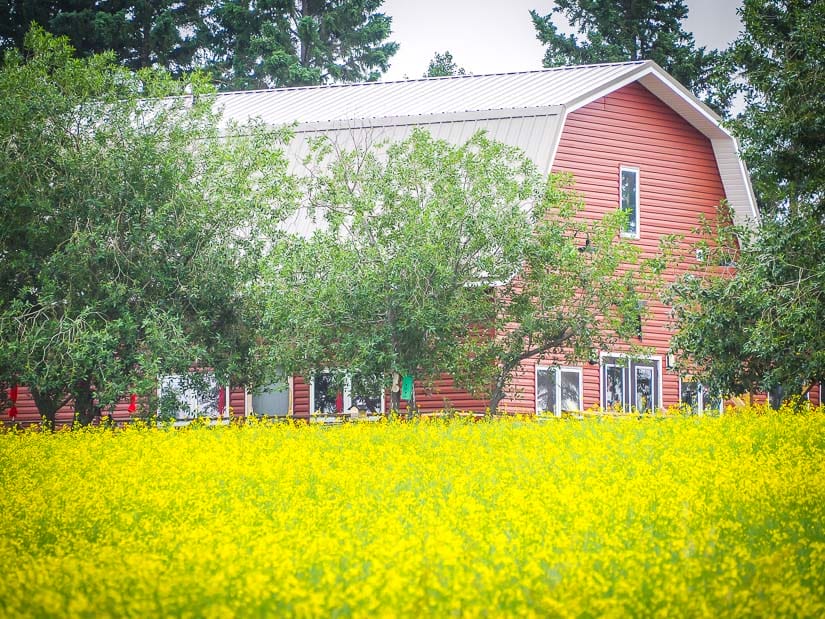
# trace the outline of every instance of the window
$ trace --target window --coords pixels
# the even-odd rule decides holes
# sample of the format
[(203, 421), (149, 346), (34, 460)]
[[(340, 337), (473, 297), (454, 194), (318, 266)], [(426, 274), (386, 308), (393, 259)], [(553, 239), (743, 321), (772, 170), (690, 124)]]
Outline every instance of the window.
[(343, 382), (338, 381), (332, 372), (325, 371), (317, 373), (313, 376), (310, 387), (310, 413), (319, 413), (323, 415), (332, 415), (347, 412), (354, 406), (360, 411), (370, 414), (379, 414), (384, 412), (384, 403), (383, 390), (378, 380), (365, 378), (359, 375), (348, 376), (344, 378)]
[(641, 412), (648, 412), (657, 410), (660, 406), (660, 361), (656, 359), (637, 359), (614, 356), (605, 356), (602, 360), (601, 380), (602, 386), (602, 407), (607, 410), (629, 410), (633, 408)]
[(623, 409), (626, 398), (625, 394), (626, 392), (624, 376), (625, 376), (624, 367), (611, 363), (604, 366), (604, 382), (605, 386), (604, 403), (604, 408), (609, 409)]
[(582, 411), (581, 395), (582, 391), (582, 374), (580, 368), (536, 366), (536, 412), (551, 412), (558, 415), (565, 411)]
[(634, 397), (634, 405), (636, 409), (641, 412), (650, 412), (653, 408), (654, 368), (647, 366), (635, 366)]
[(632, 168), (621, 167), (620, 172), (620, 208), (626, 213), (628, 217), (623, 235), (634, 238), (639, 238), (639, 173), (638, 169)]
[(185, 421), (200, 417), (218, 417), (222, 389), (218, 386), (214, 375), (210, 373), (194, 373), (192, 374), (170, 375), (161, 377), (158, 393), (159, 399), (159, 415), (163, 418), (173, 418), (179, 421)]
[(262, 387), (253, 392), (251, 401), (252, 413), (258, 416), (285, 416), (289, 413), (290, 399), (289, 383), (285, 380), (283, 382), (275, 383), (268, 385)]
[(680, 404), (686, 407), (695, 414), (701, 415), (705, 412), (722, 412), (722, 396), (709, 394), (707, 389), (700, 383), (694, 380), (680, 378)]

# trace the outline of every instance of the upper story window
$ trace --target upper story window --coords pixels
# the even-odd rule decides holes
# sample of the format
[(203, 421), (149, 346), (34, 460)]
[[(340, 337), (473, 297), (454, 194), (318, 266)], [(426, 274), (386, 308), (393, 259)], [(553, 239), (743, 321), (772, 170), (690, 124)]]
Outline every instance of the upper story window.
[(638, 168), (620, 167), (620, 207), (627, 215), (627, 221), (623, 236), (634, 238), (639, 238), (639, 172)]

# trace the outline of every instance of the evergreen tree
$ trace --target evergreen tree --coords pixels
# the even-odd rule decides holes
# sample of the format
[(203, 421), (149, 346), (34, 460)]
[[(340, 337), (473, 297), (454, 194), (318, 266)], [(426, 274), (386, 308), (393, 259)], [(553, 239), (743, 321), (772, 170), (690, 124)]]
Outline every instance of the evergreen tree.
[(196, 51), (195, 34), (199, 27), (201, 11), (206, 4), (205, 0), (181, 2), (173, 0), (75, 0), (53, 1), (25, 0), (4, 0), (0, 5), (0, 49), (22, 49), (24, 37), (33, 21), (53, 34), (67, 36), (79, 56), (87, 56), (109, 50), (114, 51), (120, 63), (131, 69), (159, 66), (178, 74), (191, 68)]
[(132, 69), (154, 66), (168, 69), (176, 76), (193, 69), (207, 69), (222, 90), (376, 80), (389, 66), (389, 60), (398, 49), (398, 44), (387, 40), (391, 32), (391, 17), (377, 11), (384, 0), (194, 0), (183, 2), (172, 0), (46, 0), (1, 0), (0, 5), (0, 49), (22, 49), (23, 38), (33, 21), (54, 34), (66, 35), (80, 57), (113, 49), (120, 63)]
[[(542, 16), (536, 11), (530, 11), (540, 42), (548, 46), (544, 58), (544, 66), (549, 67), (571, 64), (653, 60), (684, 85), (716, 110), (722, 112), (728, 107), (732, 94), (722, 53), (695, 46), (693, 35), (682, 28), (682, 23), (689, 13), (684, 0), (557, 0), (550, 14)], [(551, 20), (556, 15), (562, 15), (582, 36), (562, 34)]]
[(212, 4), (208, 10), (204, 29), (199, 33), (200, 47), (206, 51), (206, 68), (213, 73), (221, 89), (226, 90), (376, 80), (389, 66), (389, 60), (398, 48), (398, 44), (386, 41), (391, 32), (391, 17), (377, 11), (383, 0), (280, 0), (265, 2), (254, 2), (250, 0), (231, 0)]
[(734, 61), (744, 80), (745, 111), (731, 124), (742, 146), (742, 153), (751, 173), (761, 210), (767, 214), (779, 211), (813, 209), (820, 217), (825, 216), (825, 70), (825, 3), (817, 0), (746, 0), (741, 12), (745, 30), (733, 46)]
[(446, 76), (465, 75), (465, 69), (457, 66), (453, 59), (452, 54), (447, 50), (443, 54), (436, 52), (429, 64), (427, 72), (422, 77), (439, 77)]

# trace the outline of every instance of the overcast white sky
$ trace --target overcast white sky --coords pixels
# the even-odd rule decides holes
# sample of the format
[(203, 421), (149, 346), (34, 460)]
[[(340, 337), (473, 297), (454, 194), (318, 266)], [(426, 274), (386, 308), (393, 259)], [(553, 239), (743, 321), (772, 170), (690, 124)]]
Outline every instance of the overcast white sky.
[[(426, 71), (430, 60), (436, 52), (450, 51), (458, 65), (475, 74), (540, 69), (544, 51), (537, 39), (529, 14), (530, 8), (547, 15), (555, 4), (550, 0), (385, 0), (380, 10), (393, 18), (393, 33), (391, 39), (399, 43), (400, 48), (382, 79), (387, 80), (421, 77)], [(724, 48), (737, 37), (742, 25), (735, 11), (741, 4), (741, 0), (686, 0), (690, 12), (684, 29), (693, 32), (697, 43), (711, 48)]]

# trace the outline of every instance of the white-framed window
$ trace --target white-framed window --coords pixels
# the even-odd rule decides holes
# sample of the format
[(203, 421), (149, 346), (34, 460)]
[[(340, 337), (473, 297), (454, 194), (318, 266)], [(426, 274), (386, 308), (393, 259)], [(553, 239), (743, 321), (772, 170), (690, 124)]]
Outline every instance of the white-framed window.
[(622, 236), (639, 239), (639, 168), (620, 166), (620, 199), (619, 203), (620, 209), (626, 213), (628, 218)]
[(221, 402), (223, 389), (218, 386), (214, 373), (198, 373), (169, 375), (160, 377), (158, 389), (159, 405), (159, 413), (161, 417), (171, 417), (178, 421), (186, 421), (201, 417), (215, 418), (219, 416), (219, 409)]
[(720, 395), (714, 395), (709, 393), (706, 387), (697, 381), (680, 377), (679, 380), (679, 400), (680, 404), (687, 407), (695, 414), (702, 415), (706, 412), (723, 412), (723, 401)]
[(347, 412), (354, 406), (361, 412), (369, 414), (380, 414), (384, 412), (384, 394), (377, 381), (366, 380), (357, 375), (344, 377), (343, 382), (336, 381), (336, 377), (332, 372), (322, 371), (314, 374), (310, 383), (310, 414), (318, 414), (322, 416), (340, 414)]
[(551, 412), (558, 416), (567, 411), (582, 411), (582, 372), (580, 367), (564, 367), (537, 365), (535, 379), (536, 405), (536, 413)]
[(601, 370), (600, 374), (602, 407), (606, 410), (626, 410), (635, 409), (640, 412), (655, 411), (661, 407), (661, 360), (657, 358), (643, 358), (629, 357), (623, 354), (609, 354), (601, 356)]

